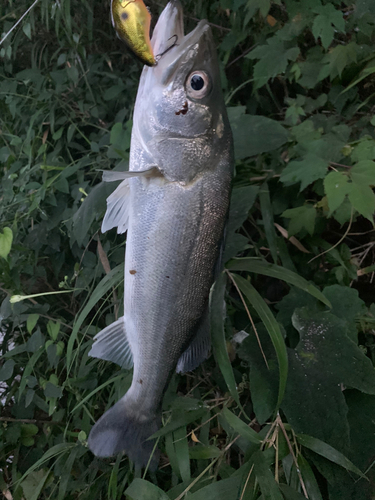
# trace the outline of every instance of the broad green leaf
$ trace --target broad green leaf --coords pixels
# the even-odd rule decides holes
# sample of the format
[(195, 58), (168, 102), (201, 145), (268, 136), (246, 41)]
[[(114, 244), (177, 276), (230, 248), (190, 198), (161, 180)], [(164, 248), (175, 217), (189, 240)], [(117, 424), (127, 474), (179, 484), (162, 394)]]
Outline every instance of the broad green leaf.
[(329, 300), (325, 296), (318, 288), (294, 272), (277, 265), (269, 263), (257, 258), (239, 258), (231, 261), (227, 264), (227, 269), (231, 271), (245, 271), (277, 278), (297, 287), (313, 296), (328, 306), (331, 307)]
[(298, 233), (303, 229), (306, 229), (310, 235), (313, 235), (315, 226), (316, 210), (314, 206), (310, 204), (305, 204), (305, 205), (291, 209), (285, 210), (280, 216), (291, 219), (288, 226), (288, 237), (292, 236)]
[(255, 444), (261, 444), (262, 440), (257, 433), (238, 417), (227, 408), (224, 408), (221, 413), (221, 414), (231, 427), (243, 437)]
[(352, 177), (353, 182), (359, 185), (371, 186), (375, 186), (375, 162), (368, 160), (364, 160), (359, 162), (351, 168), (350, 173), (351, 179)]
[(313, 154), (308, 154), (301, 160), (293, 160), (289, 162), (282, 172), (280, 179), (285, 185), (292, 185), (301, 181), (300, 191), (304, 190), (310, 184), (317, 180), (325, 177), (328, 169), (328, 161), (325, 160)]
[(304, 434), (297, 434), (296, 437), (299, 443), (309, 449), (346, 469), (364, 478), (364, 475), (352, 462), (336, 449), (324, 442), (318, 439), (308, 435)]
[(3, 232), (0, 231), (0, 257), (6, 259), (11, 249), (12, 244), (13, 240), (13, 234), (12, 230), (8, 227), (4, 227)]
[(350, 184), (349, 200), (354, 208), (357, 211), (371, 222), (373, 223), (373, 217), (375, 210), (375, 195), (372, 189), (368, 185), (358, 184), (355, 181)]
[(233, 273), (231, 276), (243, 294), (254, 308), (263, 322), (270, 336), (275, 349), (279, 366), (279, 390), (278, 395), (277, 408), (279, 407), (284, 396), (284, 395), (288, 373), (288, 361), (285, 343), (278, 324), (269, 308), (264, 300), (252, 285), (245, 279)]
[(8, 359), (2, 366), (0, 369), (0, 382), (5, 381), (12, 377), (15, 364), (15, 361), (12, 359)]
[(224, 318), (225, 314), (224, 301), (227, 278), (225, 273), (222, 273), (218, 278), (211, 289), (210, 296), (210, 309), (211, 337), (213, 353), (216, 361), (220, 369), (231, 395), (236, 402), (240, 405), (237, 387), (227, 349), (224, 328)]
[(39, 318), (39, 314), (29, 314), (27, 320), (27, 332), (31, 334)]
[(254, 116), (245, 114), (231, 121), (231, 125), (234, 141), (235, 157), (237, 160), (267, 152), (277, 149), (287, 142), (288, 138), (288, 132), (279, 122), (263, 116)]
[(350, 190), (350, 186), (348, 182), (349, 179), (348, 176), (340, 172), (332, 171), (325, 177), (324, 182), (324, 186), (325, 192), (327, 196), (329, 208), (331, 213), (335, 211), (343, 202), (346, 196)]
[(48, 476), (50, 472), (49, 470), (43, 469), (29, 473), (26, 478), (22, 481), (21, 486), (26, 500), (37, 500), (43, 488)]
[(137, 478), (132, 481), (130, 486), (126, 489), (125, 493), (130, 499), (135, 500), (170, 500), (168, 496), (159, 488), (155, 485), (143, 479)]
[[(279, 484), (280, 491), (281, 491), (283, 495), (285, 500), (305, 500), (306, 497), (291, 487), (285, 484)], [(315, 500), (312, 496), (310, 500)]]
[[(299, 433), (310, 434), (336, 448), (341, 452), (347, 453), (349, 446), (349, 429), (347, 419), (347, 408), (340, 384), (356, 388), (371, 394), (375, 394), (375, 373), (371, 362), (346, 334), (345, 322), (326, 312), (314, 312), (305, 307), (296, 311), (293, 316), (293, 323), (300, 336), (300, 341), (295, 350), (288, 349), (290, 367), (287, 387), (284, 400), (282, 404), (282, 409), (293, 429)], [(304, 405), (299, 404), (303, 399)]]

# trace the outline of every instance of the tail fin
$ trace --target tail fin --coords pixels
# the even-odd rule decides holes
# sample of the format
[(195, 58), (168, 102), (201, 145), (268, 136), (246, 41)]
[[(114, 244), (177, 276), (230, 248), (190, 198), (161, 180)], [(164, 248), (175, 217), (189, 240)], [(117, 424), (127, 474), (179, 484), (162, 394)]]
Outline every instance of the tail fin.
[[(149, 460), (155, 444), (155, 440), (146, 440), (159, 429), (161, 423), (161, 419), (160, 415), (143, 415), (135, 410), (131, 403), (126, 396), (121, 399), (98, 420), (91, 430), (88, 440), (88, 445), (91, 451), (98, 457), (109, 457), (124, 452), (137, 466), (142, 467), (146, 466)], [(150, 470), (156, 470), (159, 460), (159, 452), (156, 450), (150, 462)]]

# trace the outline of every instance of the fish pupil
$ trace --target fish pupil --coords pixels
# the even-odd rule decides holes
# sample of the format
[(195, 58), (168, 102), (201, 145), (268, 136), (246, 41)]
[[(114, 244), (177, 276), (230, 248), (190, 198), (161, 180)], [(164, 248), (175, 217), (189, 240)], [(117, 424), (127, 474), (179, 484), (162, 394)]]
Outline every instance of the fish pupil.
[(199, 91), (203, 88), (205, 83), (203, 78), (197, 74), (192, 76), (190, 84), (191, 84), (191, 88), (195, 91)]
[(122, 20), (125, 20), (123, 21), (127, 20), (128, 16), (129, 15), (125, 12), (124, 11), (121, 15)]

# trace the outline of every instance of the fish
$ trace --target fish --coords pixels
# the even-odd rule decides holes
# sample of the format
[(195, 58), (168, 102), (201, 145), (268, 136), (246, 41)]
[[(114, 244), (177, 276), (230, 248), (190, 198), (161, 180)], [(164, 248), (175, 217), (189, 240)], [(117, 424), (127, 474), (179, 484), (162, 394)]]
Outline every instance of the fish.
[(111, 5), (111, 15), (112, 23), (118, 35), (141, 61), (148, 66), (152, 66), (156, 64), (156, 60), (151, 46), (150, 37), (150, 31), (151, 15), (143, 1), (144, 0), (112, 0)]
[(153, 51), (162, 53), (168, 47), (170, 38), (176, 35), (178, 43), (165, 53), (155, 67), (143, 67), (134, 110), (129, 167), (127, 172), (104, 172), (103, 181), (122, 181), (107, 200), (107, 208), (102, 225), (102, 232), (117, 227), (117, 233), (127, 233), (124, 274), (124, 315), (96, 335), (89, 356), (115, 362), (124, 369), (134, 367), (132, 383), (125, 395), (96, 422), (89, 434), (88, 446), (97, 457), (108, 457), (123, 452), (140, 468), (148, 464), (151, 470), (157, 469), (159, 450), (153, 451), (155, 441), (150, 438), (161, 426), (163, 396), (173, 373), (183, 373), (193, 370), (208, 357), (210, 349), (209, 295), (212, 284), (220, 270), (225, 228), (229, 206), (233, 168), (233, 141), (221, 88), (219, 66), (215, 45), (209, 24), (203, 19), (190, 34), (184, 35), (182, 6), (179, 0), (170, 0), (158, 20), (152, 38)]

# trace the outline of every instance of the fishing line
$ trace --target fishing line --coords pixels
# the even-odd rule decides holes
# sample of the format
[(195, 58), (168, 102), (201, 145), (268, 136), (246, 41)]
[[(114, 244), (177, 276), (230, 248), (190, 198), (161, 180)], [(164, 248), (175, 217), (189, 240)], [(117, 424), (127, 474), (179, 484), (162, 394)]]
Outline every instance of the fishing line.
[(35, 0), (34, 2), (21, 17), (9, 31), (5, 35), (0, 41), (0, 47), (2, 44), (10, 34), (18, 25), (31, 10), (37, 3), (40, 0)]

